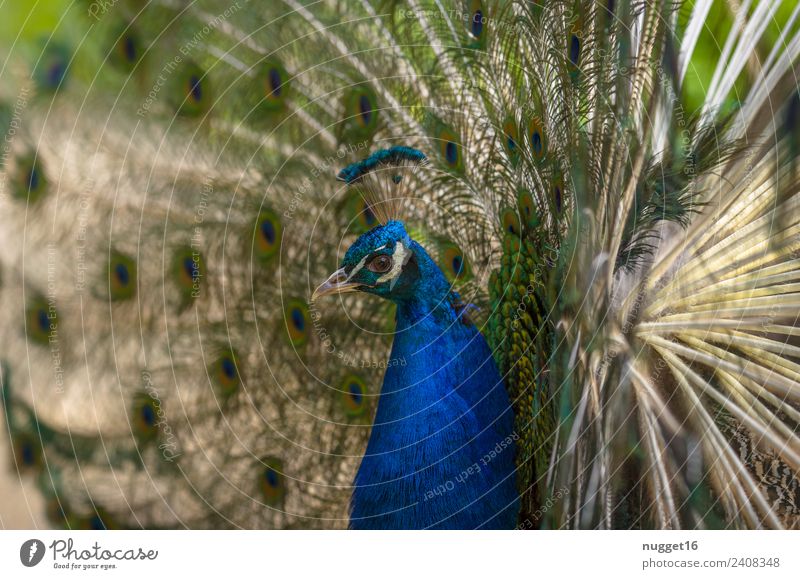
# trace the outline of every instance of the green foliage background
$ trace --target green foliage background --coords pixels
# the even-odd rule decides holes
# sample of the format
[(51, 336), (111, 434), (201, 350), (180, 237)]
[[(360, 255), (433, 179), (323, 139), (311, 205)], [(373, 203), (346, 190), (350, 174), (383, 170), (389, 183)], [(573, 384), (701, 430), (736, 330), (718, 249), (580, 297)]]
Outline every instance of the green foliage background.
[[(88, 16), (91, 0), (0, 0), (0, 54), (14, 52), (14, 46), (41, 44), (51, 38), (55, 40), (80, 37), (73, 28), (78, 21), (89, 27), (95, 22)], [(687, 73), (682, 92), (684, 109), (689, 112), (695, 111), (701, 106), (725, 42), (743, 2), (739, 0), (714, 0)], [(790, 18), (798, 0), (783, 0), (758, 47), (757, 58), (753, 58), (728, 96), (727, 105), (734, 108), (757, 77), (759, 66), (768, 56)], [(679, 34), (683, 32), (696, 2), (692, 0), (687, 0), (681, 4), (678, 22)], [(107, 0), (110, 9), (103, 17), (112, 17), (114, 0)], [(751, 14), (763, 0), (754, 0), (748, 10)], [(793, 30), (799, 26), (795, 22)]]

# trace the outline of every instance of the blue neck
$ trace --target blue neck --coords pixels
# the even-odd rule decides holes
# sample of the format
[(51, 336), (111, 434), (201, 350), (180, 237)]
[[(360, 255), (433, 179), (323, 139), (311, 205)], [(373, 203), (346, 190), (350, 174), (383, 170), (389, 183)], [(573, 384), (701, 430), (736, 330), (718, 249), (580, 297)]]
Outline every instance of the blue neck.
[(411, 248), (416, 258), (420, 275), (418, 280), (409, 291), (395, 299), (397, 306), (396, 332), (399, 333), (426, 319), (430, 322), (434, 321), (443, 326), (449, 325), (456, 320), (456, 313), (451, 305), (458, 299), (458, 295), (453, 292), (449, 283), (439, 268), (422, 247), (418, 243), (411, 241)]
[[(397, 328), (389, 365), (385, 375), (373, 428), (366, 453), (356, 478), (351, 508), (351, 528), (465, 528), (513, 526), (516, 517), (517, 497), (513, 474), (514, 442), (504, 444), (504, 452), (478, 472), (482, 459), (498, 444), (512, 435), (513, 421), (507, 396), (489, 349), (480, 333), (459, 314), (458, 299), (442, 273), (421, 246), (411, 242), (420, 275), (416, 281), (397, 296)], [(449, 487), (464, 472), (477, 465), (475, 472), (455, 489), (440, 496), (435, 494), (439, 486)]]

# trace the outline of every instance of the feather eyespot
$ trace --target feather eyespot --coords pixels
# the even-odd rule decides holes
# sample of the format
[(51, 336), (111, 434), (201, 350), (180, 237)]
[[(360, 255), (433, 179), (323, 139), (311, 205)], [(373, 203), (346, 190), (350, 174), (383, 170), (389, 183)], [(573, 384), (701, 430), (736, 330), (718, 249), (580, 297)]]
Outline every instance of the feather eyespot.
[(260, 68), (260, 77), (263, 83), (263, 107), (271, 111), (275, 111), (283, 108), (288, 96), (289, 82), (288, 74), (282, 65), (276, 61), (268, 61)]
[(366, 409), (366, 385), (363, 379), (356, 375), (352, 374), (345, 377), (340, 390), (341, 398), (343, 407), (346, 414), (351, 417), (355, 417), (363, 415)]
[(262, 467), (259, 472), (258, 479), (260, 489), (263, 497), (267, 505), (271, 506), (275, 506), (281, 503), (285, 495), (286, 490), (282, 464), (280, 460), (273, 458), (261, 458)]
[(49, 303), (42, 298), (35, 298), (29, 304), (26, 311), (26, 328), (28, 340), (40, 344), (47, 344), (51, 336), (55, 336), (57, 331), (58, 323), (58, 314), (54, 303)]
[(131, 298), (135, 295), (137, 286), (137, 270), (135, 261), (129, 257), (118, 253), (113, 253), (110, 258), (108, 268), (108, 280), (111, 300), (123, 300)]
[(13, 187), (12, 194), (14, 198), (21, 200), (26, 200), (30, 203), (34, 203), (42, 197), (47, 189), (47, 180), (42, 169), (40, 162), (35, 154), (27, 154), (16, 161), (15, 166), (12, 171), (12, 177)]
[(54, 91), (58, 89), (66, 79), (70, 58), (69, 50), (61, 44), (49, 42), (44, 48), (41, 56), (34, 72), (34, 77), (38, 86), (43, 90)]
[(425, 122), (426, 127), (431, 134), (431, 140), (438, 150), (440, 159), (445, 167), (452, 172), (461, 172), (463, 169), (463, 156), (461, 140), (456, 132), (440, 119), (432, 115), (428, 115)]
[(528, 190), (524, 190), (519, 193), (517, 201), (517, 209), (525, 225), (530, 228), (535, 228), (538, 224), (538, 215), (532, 194)]
[(470, 36), (474, 39), (473, 46), (480, 46), (483, 42), (485, 34), (487, 21), (486, 12), (484, 4), (481, 0), (468, 0), (465, 7), (466, 9), (464, 17), (467, 30)]
[(367, 264), (367, 269), (375, 273), (386, 273), (393, 267), (393, 260), (391, 256), (386, 254), (379, 254), (371, 259)]
[(541, 122), (537, 117), (530, 121), (528, 133), (530, 141), (531, 152), (535, 160), (540, 160), (545, 157), (546, 149), (546, 142), (545, 133)]
[(135, 397), (131, 410), (132, 418), (132, 425), (136, 434), (140, 440), (145, 441), (155, 438), (158, 432), (158, 415), (160, 411), (160, 402), (158, 403), (144, 392)]
[(469, 263), (465, 255), (458, 245), (448, 242), (443, 245), (440, 251), (440, 259), (443, 271), (450, 282), (461, 281), (467, 281), (471, 276), (471, 271)]
[(202, 286), (202, 280), (205, 276), (205, 264), (201, 253), (189, 247), (185, 247), (177, 252), (173, 258), (172, 267), (172, 276), (184, 300), (200, 297)]
[(178, 113), (187, 116), (198, 116), (206, 112), (208, 104), (211, 102), (208, 78), (205, 71), (190, 61), (176, 78), (178, 87), (172, 99)]
[(241, 379), (238, 368), (238, 360), (234, 352), (228, 352), (221, 355), (210, 367), (210, 373), (222, 395), (228, 396), (234, 393), (239, 387), (241, 383)]
[(505, 233), (509, 233), (515, 236), (519, 236), (521, 233), (521, 226), (518, 212), (515, 208), (507, 207), (501, 211), (501, 220), (503, 229)]
[(346, 117), (347, 124), (352, 126), (358, 135), (366, 136), (370, 134), (377, 128), (378, 118), (378, 107), (377, 98), (372, 90), (366, 86), (361, 86), (347, 93), (345, 101)]
[(285, 321), (290, 340), (293, 346), (298, 347), (302, 346), (307, 342), (309, 335), (309, 315), (308, 308), (305, 303), (299, 300), (290, 300), (285, 309)]
[(256, 223), (254, 250), (256, 256), (262, 261), (267, 261), (276, 254), (280, 246), (280, 241), (282, 230), (281, 223), (277, 216), (271, 211), (265, 210), (260, 213)]
[(121, 28), (113, 39), (114, 47), (113, 54), (111, 59), (114, 64), (123, 69), (130, 70), (139, 62), (142, 56), (139, 37), (135, 30), (129, 28), (126, 30)]
[(13, 444), (15, 461), (20, 469), (31, 470), (40, 466), (42, 462), (42, 447), (33, 436), (26, 434), (14, 435)]
[(511, 159), (515, 161), (518, 157), (519, 152), (518, 148), (519, 136), (516, 124), (512, 119), (508, 119), (503, 125), (504, 144), (506, 151)]
[(462, 154), (460, 141), (454, 133), (448, 129), (442, 127), (437, 136), (439, 140), (440, 152), (443, 160), (448, 168), (452, 170), (460, 170), (462, 167)]

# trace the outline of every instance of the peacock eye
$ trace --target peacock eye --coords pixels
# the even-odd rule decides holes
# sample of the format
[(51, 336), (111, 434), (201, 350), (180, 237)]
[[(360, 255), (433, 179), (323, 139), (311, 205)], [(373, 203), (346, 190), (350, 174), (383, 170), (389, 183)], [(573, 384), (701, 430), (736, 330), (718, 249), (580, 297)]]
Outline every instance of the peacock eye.
[(392, 266), (393, 262), (391, 256), (387, 255), (378, 255), (369, 262), (367, 266), (370, 271), (377, 273), (384, 273), (390, 270)]

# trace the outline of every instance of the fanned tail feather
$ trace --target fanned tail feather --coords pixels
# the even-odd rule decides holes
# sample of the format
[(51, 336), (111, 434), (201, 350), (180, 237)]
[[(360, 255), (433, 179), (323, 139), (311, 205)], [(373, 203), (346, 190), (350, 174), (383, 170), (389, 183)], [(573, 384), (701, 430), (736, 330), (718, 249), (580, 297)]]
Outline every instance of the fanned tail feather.
[[(308, 302), (312, 289), (334, 269), (351, 240), (403, 207), (412, 236), (434, 256), (491, 345), (514, 406), (522, 528), (635, 528), (798, 527), (800, 389), (800, 177), (797, 166), (800, 107), (794, 76), (800, 45), (796, 8), (762, 63), (754, 54), (781, 2), (765, 0), (736, 17), (697, 117), (685, 113), (679, 97), (712, 2), (695, 1), (688, 19), (667, 1), (466, 1), (454, 7), (439, 0), (263, 3), (161, 0), (147, 3), (120, 1), (97, 20), (74, 8), (58, 41), (27, 49), (38, 58), (12, 54), (8, 86), (24, 97), (21, 125), (3, 162), (1, 326), (10, 329), (1, 354), (4, 409), (18, 470), (34, 472), (54, 524), (72, 527), (344, 527), (353, 476), (366, 442), (392, 331), (393, 308), (348, 296), (322, 312)], [(375, 152), (400, 148), (425, 156), (398, 200), (367, 178), (334, 177)]]

